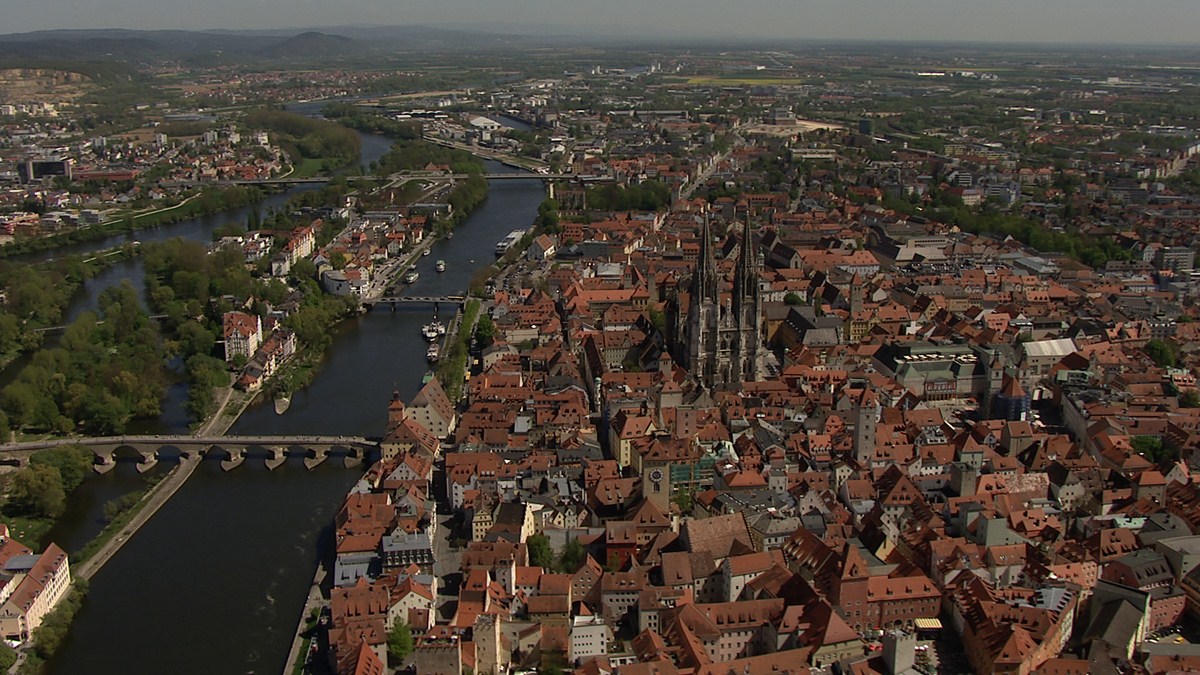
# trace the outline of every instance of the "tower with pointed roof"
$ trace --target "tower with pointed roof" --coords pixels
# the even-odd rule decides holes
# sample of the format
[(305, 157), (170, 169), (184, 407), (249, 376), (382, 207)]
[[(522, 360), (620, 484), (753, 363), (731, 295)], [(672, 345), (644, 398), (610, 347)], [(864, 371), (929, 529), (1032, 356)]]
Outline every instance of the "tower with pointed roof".
[(686, 333), (688, 342), (687, 364), (692, 375), (707, 386), (711, 386), (716, 376), (717, 338), (718, 320), (720, 316), (718, 283), (712, 251), (712, 235), (708, 215), (705, 213), (701, 226), (699, 249), (696, 268), (691, 281)]
[(850, 286), (849, 300), (850, 310), (852, 318), (862, 311), (864, 295), (863, 281), (861, 275), (856, 271), (852, 278)]
[(710, 222), (706, 214), (701, 226), (697, 265), (691, 281), (689, 306), (685, 332), (687, 341), (687, 365), (693, 378), (711, 390), (719, 383), (735, 384), (757, 380), (763, 375), (765, 352), (761, 341), (762, 309), (761, 290), (758, 276), (760, 261), (749, 220), (743, 223), (741, 242), (735, 267), (731, 294), (722, 297), (722, 279), (717, 276)]
[(763, 352), (760, 332), (762, 311), (761, 288), (759, 281), (760, 259), (748, 216), (743, 223), (741, 243), (733, 287), (732, 306), (736, 325), (733, 329), (733, 348), (730, 357), (730, 382), (757, 381), (763, 373)]
[(882, 413), (882, 409), (877, 393), (869, 388), (864, 389), (855, 409), (854, 450), (855, 460), (863, 469), (869, 469), (875, 456), (875, 446), (877, 434), (877, 425)]

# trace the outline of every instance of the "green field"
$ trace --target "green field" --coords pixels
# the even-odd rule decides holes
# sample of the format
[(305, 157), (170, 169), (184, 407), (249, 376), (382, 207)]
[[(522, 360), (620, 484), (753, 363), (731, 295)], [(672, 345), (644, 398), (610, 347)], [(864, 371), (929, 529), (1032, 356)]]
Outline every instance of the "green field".
[(703, 85), (712, 84), (725, 85), (764, 86), (797, 85), (803, 84), (804, 80), (800, 78), (766, 77), (761, 77), (734, 75), (721, 75), (717, 76), (696, 76), (685, 79), (688, 85)]

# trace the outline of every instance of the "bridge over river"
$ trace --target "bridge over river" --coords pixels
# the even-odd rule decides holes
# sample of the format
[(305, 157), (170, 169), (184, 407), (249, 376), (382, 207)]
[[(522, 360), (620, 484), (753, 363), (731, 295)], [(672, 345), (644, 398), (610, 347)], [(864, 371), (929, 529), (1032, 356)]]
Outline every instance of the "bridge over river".
[(116, 452), (125, 448), (141, 456), (139, 471), (146, 471), (158, 462), (162, 450), (169, 448), (177, 449), (180, 458), (223, 456), (222, 467), (228, 471), (244, 463), (249, 451), (260, 449), (266, 451), (266, 466), (272, 470), (284, 463), (288, 456), (303, 456), (305, 464), (310, 469), (322, 463), (332, 454), (342, 455), (347, 466), (358, 465), (380, 446), (376, 440), (351, 436), (218, 436), (157, 435), (153, 436), (120, 436), (52, 439), (7, 444), (0, 446), (0, 463), (22, 466), (38, 451), (66, 445), (78, 445), (90, 449), (96, 457), (95, 470), (103, 474), (116, 466)]

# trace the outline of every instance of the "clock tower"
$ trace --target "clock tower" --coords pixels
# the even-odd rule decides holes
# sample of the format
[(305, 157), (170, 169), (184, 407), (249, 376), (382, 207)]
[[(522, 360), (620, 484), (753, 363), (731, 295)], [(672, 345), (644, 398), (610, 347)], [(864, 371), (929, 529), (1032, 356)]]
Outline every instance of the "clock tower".
[(670, 469), (669, 464), (660, 464), (662, 465), (644, 466), (643, 471), (642, 490), (644, 498), (652, 502), (665, 513), (669, 512), (671, 493)]

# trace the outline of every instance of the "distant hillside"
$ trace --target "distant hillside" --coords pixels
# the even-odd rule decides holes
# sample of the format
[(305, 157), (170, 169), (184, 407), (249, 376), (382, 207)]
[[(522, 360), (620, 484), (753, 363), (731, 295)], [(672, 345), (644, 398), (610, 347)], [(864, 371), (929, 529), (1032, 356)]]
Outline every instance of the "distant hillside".
[(47, 35), (39, 39), (23, 39), (16, 36), (0, 36), (0, 57), (17, 58), (96, 59), (106, 58), (129, 59), (147, 59), (168, 57), (169, 53), (157, 41), (146, 38), (123, 38), (99, 36), (71, 36)]
[(310, 31), (285, 39), (281, 42), (265, 46), (258, 51), (259, 55), (275, 58), (309, 58), (339, 56), (361, 51), (360, 46), (352, 39), (342, 36)]
[(347, 27), (306, 30), (192, 31), (145, 31), (120, 29), (58, 30), (0, 35), (0, 59), (114, 60), (135, 62), (175, 59), (193, 62), (218, 61), (252, 61), (260, 59), (303, 60), (397, 52), (476, 52), (500, 49), (516, 44), (533, 44), (536, 38), (422, 26), (387, 26)]

